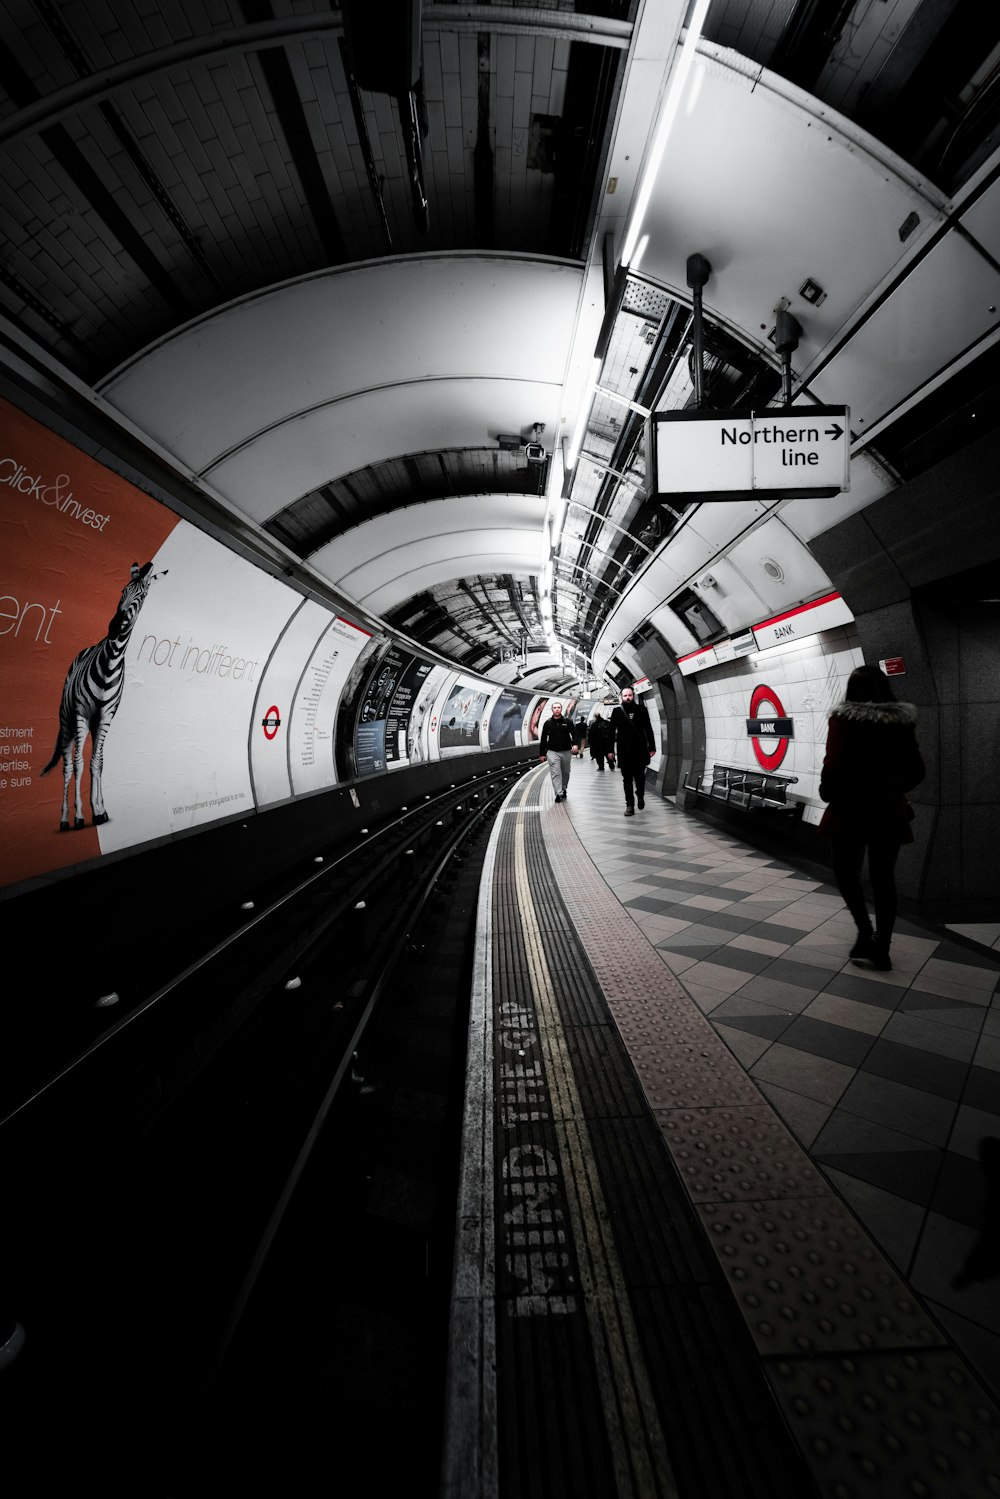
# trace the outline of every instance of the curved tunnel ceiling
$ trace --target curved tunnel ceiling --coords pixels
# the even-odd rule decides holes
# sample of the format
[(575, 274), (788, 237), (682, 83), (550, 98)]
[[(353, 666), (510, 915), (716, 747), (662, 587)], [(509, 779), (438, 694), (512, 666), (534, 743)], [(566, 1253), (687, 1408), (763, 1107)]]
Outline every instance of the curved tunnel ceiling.
[[(698, 644), (663, 601), (713, 567), (713, 608), (730, 631), (828, 585), (806, 546), (810, 537), (879, 496), (897, 478), (881, 447), (918, 403), (995, 349), (1000, 298), (1000, 196), (990, 155), (991, 73), (1000, 27), (949, 25), (951, 6), (916, 5), (887, 67), (885, 19), (859, 5), (847, 49), (796, 19), (790, 0), (752, 9), (712, 0), (684, 92), (673, 101), (687, 8), (677, 1), (611, 4), (607, 17), (581, 16), (572, 8), (422, 6), (423, 167), (431, 226), (415, 225), (394, 104), (356, 86), (337, 13), (285, 16), (278, 4), (162, 4), (155, 36), (128, 2), (110, 16), (40, 0), (2, 21), (0, 141), (9, 251), (0, 284), (7, 375), (44, 384), (54, 371), (141, 434), (230, 514), (304, 560), (318, 582), (473, 669), (505, 679), (514, 642), (530, 642), (556, 683), (629, 665), (628, 637), (652, 620), (677, 654)], [(703, 402), (718, 409), (781, 399), (774, 314), (790, 309), (803, 329), (789, 372), (794, 402), (849, 405), (852, 431), (851, 491), (837, 499), (694, 506), (651, 502), (642, 436), (645, 413), (693, 405), (691, 296), (685, 263), (697, 251), (711, 261)], [(662, 120), (677, 105), (642, 227), (649, 234), (643, 260), (611, 283)], [(930, 46), (953, 98), (961, 80), (978, 103), (945, 131), (946, 99), (912, 88)], [(564, 477), (563, 459), (581, 418), (581, 457)], [(528, 462), (526, 441), (539, 441), (545, 461)]]

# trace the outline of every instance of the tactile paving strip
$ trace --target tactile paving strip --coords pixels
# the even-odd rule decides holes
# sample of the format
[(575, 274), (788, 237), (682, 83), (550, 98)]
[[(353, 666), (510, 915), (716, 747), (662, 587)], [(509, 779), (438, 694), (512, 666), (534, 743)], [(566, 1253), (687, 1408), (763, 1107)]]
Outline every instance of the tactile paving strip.
[(773, 1381), (788, 1420), (822, 1480), (822, 1492), (830, 1499), (866, 1499), (874, 1493), (881, 1499), (979, 1499), (1000, 1494), (1000, 1437), (995, 1406), (963, 1363), (948, 1351), (933, 1350), (909, 1353), (882, 1353), (873, 1357), (778, 1361), (773, 1368)]
[(769, 1107), (760, 1104), (739, 1108), (697, 1108), (657, 1113), (657, 1118), (691, 1199), (698, 1204), (819, 1196), (831, 1192), (825, 1178), (803, 1153), (799, 1145)]
[(839, 1199), (830, 1195), (818, 1199), (702, 1205), (699, 1212), (728, 1276), (757, 1345), (764, 1356), (940, 1345), (941, 1333)]

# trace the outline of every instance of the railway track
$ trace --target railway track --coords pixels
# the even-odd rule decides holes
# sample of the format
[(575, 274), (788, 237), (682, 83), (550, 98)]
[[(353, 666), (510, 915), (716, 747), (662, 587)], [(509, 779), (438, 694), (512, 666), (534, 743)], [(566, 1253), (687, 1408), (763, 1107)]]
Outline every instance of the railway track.
[[(111, 1388), (122, 1493), (172, 1496), (224, 1490), (201, 1487), (214, 1437), (251, 1406), (245, 1379), (249, 1349), (281, 1346), (312, 1389), (325, 1381), (297, 1335), (276, 1310), (290, 1281), (301, 1295), (305, 1283), (293, 1266), (313, 1266), (311, 1294), (321, 1306), (345, 1276), (332, 1257), (319, 1264), (301, 1248), (334, 1231), (342, 1262), (365, 1268), (364, 1245), (372, 1246), (371, 1183), (381, 1195), (381, 1222), (393, 1222), (391, 1173), (374, 1161), (375, 1141), (387, 1139), (397, 1093), (434, 1095), (434, 1210), (401, 1258), (422, 1268), (394, 1326), (423, 1326), (431, 1304), (446, 1290), (451, 1218), (438, 1215), (454, 1146), (463, 1040), (463, 955), (475, 909), (475, 893), (456, 901), (455, 890), (478, 885), (475, 850), (519, 771), (508, 767), (399, 812), (345, 853), (315, 856), (314, 866), (276, 888), (244, 896), (230, 931), (216, 931), (210, 946), (149, 988), (95, 1040), (7, 1115), (0, 1126), (0, 1165), (15, 1212), (0, 1255), (0, 1288), (29, 1332), (26, 1347), (5, 1386), (25, 1420), (42, 1408), (55, 1412), (79, 1445), (92, 1439)], [(369, 1305), (368, 1332), (354, 1302), (336, 1337), (345, 1368), (398, 1368), (397, 1405), (411, 1380), (370, 1330), (386, 1320)], [(439, 1047), (445, 1010), (448, 1064), (420, 1083), (420, 1040), (432, 1032)], [(389, 1085), (407, 1029), (418, 1075)], [(55, 1450), (34, 1457), (49, 1464), (48, 1482), (64, 1479)], [(418, 995), (426, 989), (434, 1013), (420, 1018)], [(369, 1256), (368, 1269), (383, 1261), (384, 1244)], [(117, 1492), (105, 1457), (106, 1492)], [(380, 1406), (362, 1402), (368, 1420)]]

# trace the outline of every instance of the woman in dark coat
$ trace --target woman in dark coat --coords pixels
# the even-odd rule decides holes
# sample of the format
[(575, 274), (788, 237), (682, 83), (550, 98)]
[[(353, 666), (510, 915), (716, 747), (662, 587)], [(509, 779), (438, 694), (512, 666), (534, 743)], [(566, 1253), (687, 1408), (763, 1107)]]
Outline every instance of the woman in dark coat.
[[(915, 735), (917, 712), (913, 705), (896, 701), (886, 678), (877, 667), (863, 666), (851, 673), (843, 701), (831, 711), (819, 790), (820, 797), (828, 803), (819, 828), (831, 836), (833, 869), (838, 888), (856, 924), (858, 935), (850, 954), (853, 961), (864, 960), (881, 970), (891, 970), (889, 948), (897, 910), (895, 867), (901, 843), (914, 841), (910, 825), (912, 810), (904, 794), (924, 779), (925, 769)], [(860, 877), (866, 850), (876, 923), (873, 930)]]

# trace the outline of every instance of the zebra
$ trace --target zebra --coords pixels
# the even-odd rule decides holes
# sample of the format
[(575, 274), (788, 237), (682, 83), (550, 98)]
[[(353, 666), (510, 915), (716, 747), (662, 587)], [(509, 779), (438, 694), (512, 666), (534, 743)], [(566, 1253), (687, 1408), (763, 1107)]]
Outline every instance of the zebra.
[(62, 757), (64, 768), (64, 784), (60, 831), (69, 831), (69, 794), (71, 777), (75, 774), (75, 829), (84, 828), (82, 797), (84, 750), (88, 732), (91, 736), (90, 795), (93, 826), (109, 821), (102, 794), (103, 747), (123, 693), (125, 654), (131, 632), (152, 582), (169, 570), (154, 575), (152, 561), (141, 567), (133, 561), (128, 581), (104, 639), (82, 650), (71, 663), (63, 687), (59, 716), (60, 724), (55, 751), (40, 775), (45, 776)]

